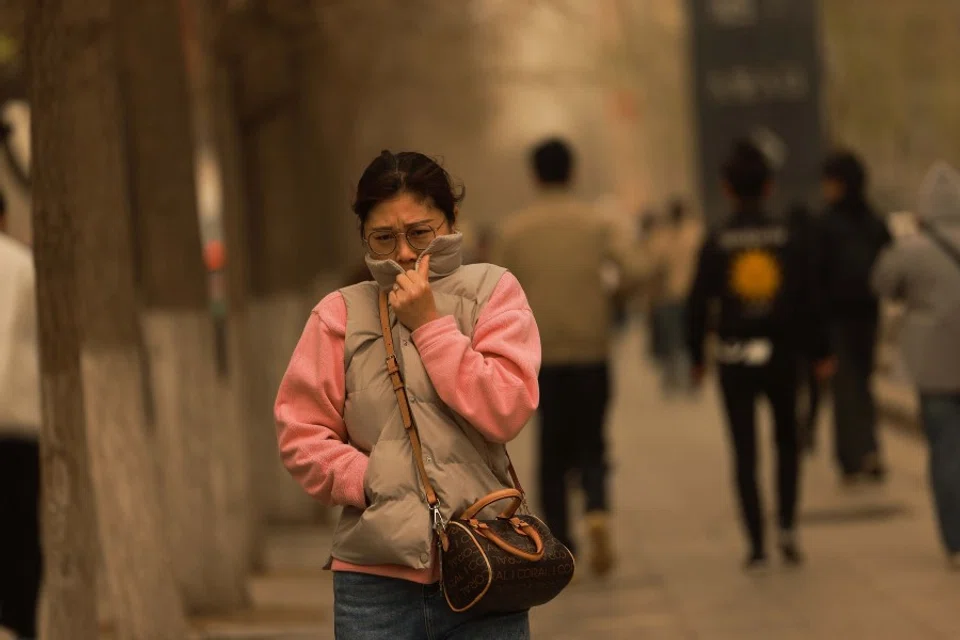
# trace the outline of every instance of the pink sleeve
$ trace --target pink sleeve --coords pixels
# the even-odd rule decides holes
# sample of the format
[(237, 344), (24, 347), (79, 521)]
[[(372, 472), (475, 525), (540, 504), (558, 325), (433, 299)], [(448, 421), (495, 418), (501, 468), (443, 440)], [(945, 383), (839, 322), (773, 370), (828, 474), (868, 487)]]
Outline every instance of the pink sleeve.
[(492, 442), (505, 443), (515, 438), (537, 408), (539, 397), (538, 376), (541, 354), (538, 329), (524, 293), (517, 279), (508, 272), (502, 278), (478, 318), (472, 341), (460, 331), (452, 316), (444, 316), (417, 329), (412, 336), (428, 374), (440, 398)]
[(342, 416), (345, 399), (344, 344), (346, 321), (346, 307), (341, 294), (335, 293), (324, 298), (311, 314), (279, 388), (274, 410), (279, 450), (285, 467), (310, 495), (325, 504), (366, 507), (363, 483), (368, 457), (347, 442), (346, 428)]

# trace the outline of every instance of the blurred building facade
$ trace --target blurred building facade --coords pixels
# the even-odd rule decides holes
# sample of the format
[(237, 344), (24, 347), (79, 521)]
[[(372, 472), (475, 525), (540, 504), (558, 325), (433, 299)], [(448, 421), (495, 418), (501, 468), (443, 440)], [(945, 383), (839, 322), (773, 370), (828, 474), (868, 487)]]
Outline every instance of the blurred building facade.
[[(534, 196), (525, 165), (527, 149), (540, 136), (561, 132), (573, 141), (580, 153), (579, 191), (592, 200), (615, 193), (625, 212), (676, 194), (695, 195), (696, 141), (693, 129), (689, 18), (686, 0), (619, 0), (607, 3), (567, 0), (524, 2), (473, 0), (466, 2), (365, 0), (351, 3), (318, 0), (295, 5), (312, 6), (316, 21), (304, 53), (312, 58), (301, 77), (313, 80), (309, 107), (314, 110), (319, 156), (304, 158), (322, 172), (338, 174), (327, 186), (325, 214), (331, 230), (357, 258), (360, 250), (348, 209), (351, 183), (366, 160), (385, 148), (415, 148), (441, 156), (470, 191), (463, 212), (479, 225), (487, 227)], [(858, 148), (873, 169), (876, 201), (885, 210), (911, 209), (916, 186), (934, 157), (960, 162), (960, 123), (955, 116), (960, 98), (952, 67), (960, 48), (954, 27), (960, 20), (960, 5), (951, 0), (912, 3), (899, 0), (820, 0), (824, 124), (828, 142)], [(13, 53), (4, 60), (2, 95), (6, 101), (23, 95), (17, 45), (23, 42), (23, 1), (0, 1), (0, 35)], [(11, 172), (0, 167), (0, 183), (11, 205), (14, 234), (29, 240), (27, 191)], [(216, 2), (237, 11), (249, 11), (257, 2)], [(16, 129), (26, 126), (23, 113), (3, 116)], [(765, 4), (774, 0), (738, 0), (737, 4)]]

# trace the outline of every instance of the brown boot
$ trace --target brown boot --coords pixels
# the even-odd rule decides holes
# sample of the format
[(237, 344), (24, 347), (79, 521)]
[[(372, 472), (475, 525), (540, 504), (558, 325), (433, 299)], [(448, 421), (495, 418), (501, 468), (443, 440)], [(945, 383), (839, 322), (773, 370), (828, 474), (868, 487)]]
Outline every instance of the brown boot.
[(587, 533), (590, 541), (591, 553), (590, 562), (592, 571), (599, 576), (605, 576), (612, 570), (615, 564), (609, 530), (609, 515), (605, 512), (598, 511), (586, 514)]

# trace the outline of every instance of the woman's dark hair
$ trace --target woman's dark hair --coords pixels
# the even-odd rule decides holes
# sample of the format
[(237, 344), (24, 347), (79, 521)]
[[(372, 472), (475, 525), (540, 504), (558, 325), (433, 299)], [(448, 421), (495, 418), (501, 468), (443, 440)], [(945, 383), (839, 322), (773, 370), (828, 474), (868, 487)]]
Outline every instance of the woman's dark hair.
[(405, 152), (395, 153), (385, 150), (367, 166), (358, 183), (353, 209), (359, 220), (362, 229), (372, 209), (384, 202), (404, 193), (411, 195), (420, 202), (440, 210), (451, 225), (455, 222), (457, 207), (464, 198), (465, 190), (462, 186), (456, 186), (449, 174), (437, 161), (419, 152)]
[(772, 170), (766, 157), (754, 144), (747, 140), (738, 140), (734, 144), (722, 167), (721, 173), (723, 178), (737, 197), (743, 200), (757, 200), (762, 197), (765, 188), (772, 177)]
[(823, 178), (834, 180), (843, 184), (847, 195), (853, 197), (862, 197), (867, 185), (867, 172), (862, 162), (853, 152), (841, 150), (830, 154), (824, 162), (822, 172)]
[(553, 138), (542, 142), (533, 149), (531, 160), (538, 179), (542, 184), (557, 185), (565, 185), (570, 181), (573, 165), (573, 152), (568, 144), (563, 139)]

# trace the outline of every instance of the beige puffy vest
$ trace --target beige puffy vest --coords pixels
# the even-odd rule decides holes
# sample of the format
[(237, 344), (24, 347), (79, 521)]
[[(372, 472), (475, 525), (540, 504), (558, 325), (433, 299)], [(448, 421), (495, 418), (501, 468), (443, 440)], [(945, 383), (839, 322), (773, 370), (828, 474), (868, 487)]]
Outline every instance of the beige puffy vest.
[[(346, 396), (344, 418), (351, 445), (370, 455), (363, 487), (370, 506), (366, 510), (345, 506), (334, 534), (332, 556), (345, 562), (364, 565), (394, 564), (419, 569), (428, 568), (433, 537), (429, 511), (385, 363), (386, 353), (380, 327), (377, 302), (380, 288), (389, 288), (402, 270), (394, 261), (366, 260), (376, 280), (341, 289), (347, 310), (345, 349)], [(421, 438), (427, 472), (437, 493), (444, 518), (449, 519), (488, 493), (510, 486), (505, 447), (487, 442), (474, 428), (441, 401), (431, 383), (407, 328), (397, 322), (391, 311), (391, 324), (401, 371), (408, 390), (413, 416)], [(471, 337), (479, 315), (505, 270), (489, 264), (461, 265), (461, 235), (439, 236), (424, 253), (431, 254), (430, 280), (439, 314), (454, 316), (461, 332)]]

